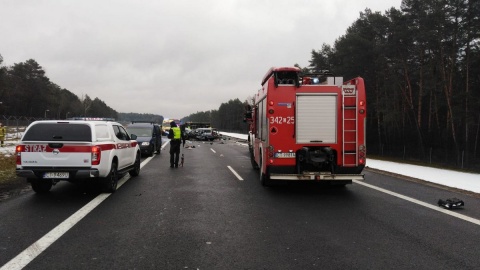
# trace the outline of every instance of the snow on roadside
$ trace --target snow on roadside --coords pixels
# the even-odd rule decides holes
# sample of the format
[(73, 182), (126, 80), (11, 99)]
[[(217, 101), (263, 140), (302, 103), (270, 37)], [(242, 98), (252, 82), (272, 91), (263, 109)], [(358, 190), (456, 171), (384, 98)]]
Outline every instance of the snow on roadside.
[[(434, 168), (408, 164), (387, 161), (372, 159), (367, 159), (367, 167), (375, 169), (394, 173), (407, 176), (442, 185), (478, 193), (480, 193), (480, 174), (460, 172), (456, 171)], [(10, 140), (6, 142), (6, 146), (0, 148), (0, 154), (7, 156), (15, 155), (15, 145), (19, 142)], [(220, 132), (221, 134), (232, 137), (244, 140), (248, 140), (248, 135), (234, 133)]]
[(14, 155), (15, 151), (15, 145), (19, 142), (17, 141), (5, 141), (5, 145), (4, 147), (0, 147), (0, 154), (5, 155), (3, 156), (9, 157), (13, 155)]
[(434, 183), (464, 190), (480, 193), (480, 174), (460, 172), (451, 170), (441, 169), (421, 166), (387, 161), (371, 159), (367, 159), (367, 167), (411, 177)]
[[(394, 162), (372, 159), (367, 158), (367, 167), (379, 170), (390, 172), (397, 174), (415, 178), (442, 185), (478, 193), (480, 193), (480, 174), (460, 172), (456, 171), (426, 167), (415, 165)], [(225, 132), (219, 132), (222, 134), (233, 137), (246, 140), (248, 139), (248, 135), (244, 134), (229, 133)]]

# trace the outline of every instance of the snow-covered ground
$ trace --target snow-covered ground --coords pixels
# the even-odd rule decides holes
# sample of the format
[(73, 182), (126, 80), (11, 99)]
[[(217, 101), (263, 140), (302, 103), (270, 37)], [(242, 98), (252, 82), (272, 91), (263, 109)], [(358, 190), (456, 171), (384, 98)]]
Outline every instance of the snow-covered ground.
[[(367, 167), (384, 171), (390, 172), (415, 178), (430, 182), (473, 192), (480, 193), (480, 174), (468, 173), (454, 171), (434, 168), (420, 166), (400, 163), (371, 159), (367, 159)], [(7, 156), (14, 155), (15, 149), (15, 145), (18, 141), (9, 138), (6, 146), (0, 148), (0, 154), (7, 155)], [(247, 135), (234, 133), (220, 132), (221, 134), (232, 137), (247, 140)], [(16, 135), (18, 139), (18, 134), (16, 134)]]
[[(420, 166), (400, 163), (371, 159), (367, 158), (367, 167), (371, 168), (403, 175), (446, 186), (452, 187), (477, 193), (480, 193), (480, 174), (468, 173), (454, 171)], [(219, 132), (222, 134), (241, 139), (247, 140), (248, 136), (244, 134), (229, 133), (225, 132)]]
[(15, 154), (15, 146), (16, 145), (23, 134), (23, 132), (11, 132), (11, 130), (8, 130), (7, 133), (6, 139), (4, 142), (5, 146), (4, 147), (0, 147), (0, 155), (10, 156)]

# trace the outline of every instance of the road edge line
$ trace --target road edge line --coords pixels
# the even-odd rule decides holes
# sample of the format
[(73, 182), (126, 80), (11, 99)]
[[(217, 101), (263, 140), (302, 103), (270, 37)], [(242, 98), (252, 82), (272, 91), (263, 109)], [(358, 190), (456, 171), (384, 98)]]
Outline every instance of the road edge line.
[[(0, 268), (0, 270), (22, 269), (32, 261), (69, 230), (113, 193), (101, 193), (84, 206), (77, 211), (46, 234), (8, 262)], [(130, 179), (130, 175), (127, 175), (120, 180), (118, 184), (120, 188), (124, 183)], [(151, 157), (144, 160), (141, 164), (141, 168), (147, 164), (153, 157)]]
[(353, 180), (354, 183), (379, 191), (398, 198), (417, 204), (436, 211), (455, 217), (475, 224), (480, 226), (480, 220), (457, 213), (450, 210), (445, 209), (438, 206), (427, 203), (410, 197), (394, 192), (363, 182), (357, 180)]

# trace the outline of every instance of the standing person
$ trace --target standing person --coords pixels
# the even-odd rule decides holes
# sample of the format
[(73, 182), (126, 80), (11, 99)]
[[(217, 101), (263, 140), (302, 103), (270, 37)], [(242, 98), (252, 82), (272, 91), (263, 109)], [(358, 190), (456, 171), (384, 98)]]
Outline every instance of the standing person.
[(3, 126), (3, 123), (0, 123), (0, 139), (1, 147), (4, 147), (4, 141), (6, 137), (7, 134), (6, 127)]
[(186, 125), (184, 124), (182, 125), (180, 125), (181, 132), (182, 134), (181, 138), (182, 142), (182, 146), (183, 148), (185, 147), (186, 137), (185, 128), (186, 130)]
[(172, 121), (171, 123), (170, 121), (171, 128), (168, 137), (170, 140), (170, 167), (173, 168), (173, 167), (178, 168), (178, 166), (180, 155), (181, 138), (183, 137), (181, 129), (178, 127), (174, 121)]

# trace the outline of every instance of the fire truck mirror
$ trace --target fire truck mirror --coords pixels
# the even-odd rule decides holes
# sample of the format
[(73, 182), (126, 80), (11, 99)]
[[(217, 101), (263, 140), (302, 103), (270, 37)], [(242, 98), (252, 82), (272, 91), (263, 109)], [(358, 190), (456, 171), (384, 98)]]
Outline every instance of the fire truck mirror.
[(251, 111), (247, 111), (244, 115), (244, 120), (243, 120), (244, 122), (251, 121), (252, 119), (252, 113)]

